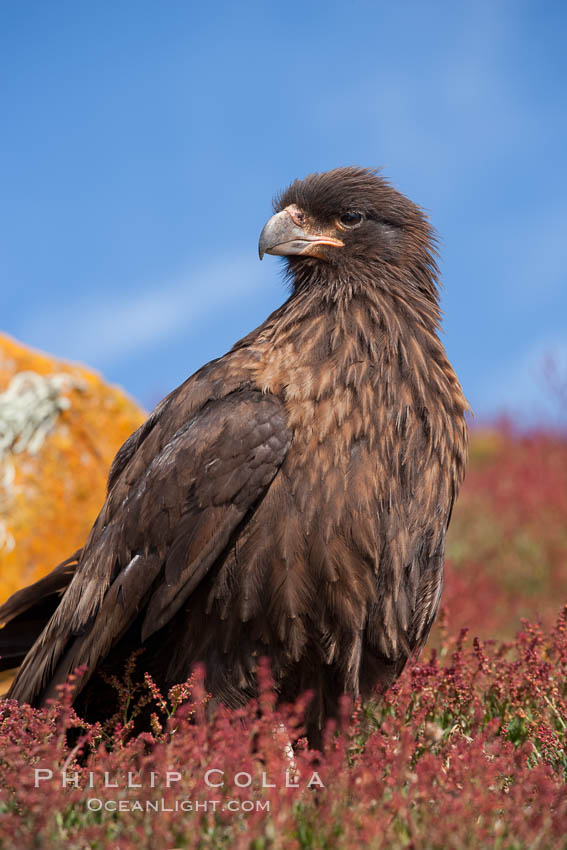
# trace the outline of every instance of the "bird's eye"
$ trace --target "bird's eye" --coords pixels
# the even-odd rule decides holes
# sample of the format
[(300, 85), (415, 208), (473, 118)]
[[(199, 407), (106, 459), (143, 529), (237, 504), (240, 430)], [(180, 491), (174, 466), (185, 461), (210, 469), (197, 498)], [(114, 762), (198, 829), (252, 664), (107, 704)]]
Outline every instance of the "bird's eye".
[(361, 213), (351, 211), (345, 213), (341, 215), (339, 220), (341, 225), (346, 228), (350, 228), (355, 227), (361, 223), (363, 219), (363, 217)]

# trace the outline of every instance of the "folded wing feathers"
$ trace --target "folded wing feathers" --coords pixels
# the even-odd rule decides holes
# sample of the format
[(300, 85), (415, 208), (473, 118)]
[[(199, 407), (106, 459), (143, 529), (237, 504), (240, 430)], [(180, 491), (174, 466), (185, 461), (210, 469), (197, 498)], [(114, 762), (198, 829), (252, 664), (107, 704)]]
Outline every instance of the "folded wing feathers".
[[(12, 689), (15, 697), (31, 701), (38, 697), (52, 673), (48, 695), (76, 665), (87, 663), (91, 671), (125, 631), (151, 595), (143, 627), (142, 639), (160, 627), (177, 611), (227, 545), (234, 529), (265, 491), (285, 458), (291, 439), (282, 405), (277, 398), (246, 389), (224, 399), (208, 401), (189, 423), (180, 428), (150, 463), (142, 463), (128, 448), (116, 462), (110, 476), (111, 491), (83, 551), (80, 562), (67, 591), (50, 622), (26, 658)], [(154, 424), (145, 439), (159, 441), (159, 424)], [(125, 488), (119, 467), (132, 483)], [(142, 456), (147, 450), (146, 442), (137, 450)], [(160, 573), (163, 579), (154, 586)]]

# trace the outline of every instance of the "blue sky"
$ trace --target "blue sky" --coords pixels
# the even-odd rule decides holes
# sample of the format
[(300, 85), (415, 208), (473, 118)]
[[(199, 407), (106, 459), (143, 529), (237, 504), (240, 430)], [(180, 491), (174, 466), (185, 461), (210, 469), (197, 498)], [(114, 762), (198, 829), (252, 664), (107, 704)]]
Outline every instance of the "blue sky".
[(379, 166), (398, 188), (428, 210), (441, 239), (445, 344), (479, 421), (507, 411), (524, 422), (559, 416), (541, 373), (543, 359), (550, 354), (567, 368), (567, 5), (561, 2), (341, 2), (234, 3), (146, 2), (139, 0), (45, 3), (24, 1), (0, 5), (0, 42), (2, 125), (0, 136), (0, 330), (59, 356), (85, 362), (124, 387), (148, 408), (208, 359), (221, 354), (287, 297), (278, 259), (257, 260), (257, 237), (271, 209), (271, 196), (295, 177), (345, 164)]

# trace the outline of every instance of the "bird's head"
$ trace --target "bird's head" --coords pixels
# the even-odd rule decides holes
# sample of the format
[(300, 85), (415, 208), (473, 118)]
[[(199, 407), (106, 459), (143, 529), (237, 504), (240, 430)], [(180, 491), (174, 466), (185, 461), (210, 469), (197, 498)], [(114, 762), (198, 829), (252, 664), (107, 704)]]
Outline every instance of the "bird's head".
[(374, 278), (380, 278), (387, 271), (397, 270), (416, 280), (417, 286), (431, 298), (437, 300), (434, 233), (425, 215), (420, 208), (395, 189), (374, 170), (351, 167), (344, 167), (321, 173), (311, 174), (304, 179), (294, 181), (274, 202), (275, 213), (262, 230), (259, 242), (260, 259), (267, 253), (286, 257), (290, 274), (294, 280), (311, 278), (315, 271), (318, 276), (344, 280), (371, 273)]

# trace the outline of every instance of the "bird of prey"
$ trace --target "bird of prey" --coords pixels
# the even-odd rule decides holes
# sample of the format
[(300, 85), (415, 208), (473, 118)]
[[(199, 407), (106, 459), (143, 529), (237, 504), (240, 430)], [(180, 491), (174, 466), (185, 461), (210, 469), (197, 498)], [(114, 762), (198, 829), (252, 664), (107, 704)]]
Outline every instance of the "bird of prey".
[(366, 697), (377, 687), (387, 687), (422, 646), (434, 620), (441, 596), (446, 529), (464, 472), (467, 451), (466, 400), (439, 338), (440, 316), (434, 232), (422, 210), (395, 189), (375, 170), (347, 167), (296, 179), (275, 201), (275, 212), (260, 234), (259, 253), (284, 257), (291, 290), (287, 301), (225, 355), (208, 363), (167, 396), (119, 450), (109, 472), (107, 498), (82, 549), (39, 582), (13, 595), (0, 610), (0, 651), (6, 667), (23, 662), (8, 696), (41, 707), (79, 664), (88, 666), (75, 695), (85, 715), (97, 719), (113, 710), (98, 673), (121, 673), (131, 652), (143, 646), (142, 665), (164, 689), (188, 678), (196, 661), (205, 663), (207, 688), (215, 701), (238, 707), (255, 694), (258, 659), (268, 656), (279, 700), (289, 702), (308, 689), (314, 694), (305, 722), (314, 742), (343, 694)]

